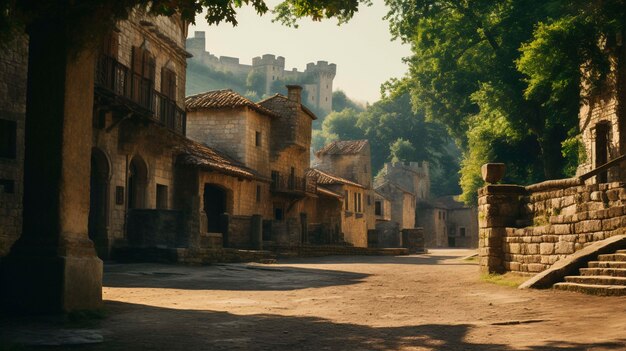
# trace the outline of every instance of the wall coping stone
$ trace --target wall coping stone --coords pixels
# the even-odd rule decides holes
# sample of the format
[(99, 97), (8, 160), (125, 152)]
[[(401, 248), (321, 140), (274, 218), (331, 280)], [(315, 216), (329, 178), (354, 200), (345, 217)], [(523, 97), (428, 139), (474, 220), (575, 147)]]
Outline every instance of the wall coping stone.
[(491, 184), (479, 189), (478, 192), (479, 196), (498, 194), (525, 194), (527, 189), (523, 186), (509, 184)]
[(567, 178), (561, 179), (549, 180), (542, 182), (530, 185), (525, 187), (525, 189), (531, 192), (546, 191), (544, 190), (562, 189), (582, 185), (584, 185), (584, 181), (579, 178)]

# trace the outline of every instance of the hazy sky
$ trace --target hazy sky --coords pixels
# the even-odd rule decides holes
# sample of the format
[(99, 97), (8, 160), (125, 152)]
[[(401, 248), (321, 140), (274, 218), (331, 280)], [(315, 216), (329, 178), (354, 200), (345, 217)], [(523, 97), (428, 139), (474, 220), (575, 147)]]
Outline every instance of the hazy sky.
[[(400, 60), (410, 55), (410, 48), (397, 41), (392, 41), (388, 29), (388, 23), (381, 18), (387, 13), (383, 3), (375, 0), (371, 7), (362, 7), (349, 23), (337, 27), (336, 20), (328, 20), (320, 22), (301, 20), (297, 29), (287, 27), (271, 22), (272, 13), (260, 17), (248, 6), (239, 11), (237, 28), (227, 23), (209, 27), (203, 17), (197, 17), (195, 26), (190, 26), (189, 35), (198, 30), (206, 31), (208, 51), (217, 56), (226, 56), (239, 57), (241, 63), (251, 64), (252, 57), (270, 54), (286, 57), (286, 69), (296, 68), (303, 72), (307, 63), (322, 60), (337, 64), (337, 74), (334, 81), (334, 90), (342, 89), (354, 100), (373, 102), (379, 99), (381, 84), (390, 78), (403, 76), (408, 67)], [(277, 2), (268, 0), (269, 5)]]

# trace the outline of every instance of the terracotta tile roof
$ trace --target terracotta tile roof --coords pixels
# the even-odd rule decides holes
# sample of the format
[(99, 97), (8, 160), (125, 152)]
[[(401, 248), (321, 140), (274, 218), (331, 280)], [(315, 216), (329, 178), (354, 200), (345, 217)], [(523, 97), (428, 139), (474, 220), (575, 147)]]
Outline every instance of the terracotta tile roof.
[(328, 189), (318, 185), (317, 190), (318, 194), (337, 198), (338, 199), (343, 199), (343, 195), (337, 193)]
[(293, 117), (293, 112), (299, 105), (302, 110), (314, 120), (318, 117), (310, 110), (304, 105), (291, 100), (289, 98), (279, 94), (276, 94), (273, 96), (265, 99), (258, 102), (258, 104), (266, 108), (283, 117), (289, 118)]
[(306, 174), (308, 176), (317, 178), (317, 183), (322, 185), (327, 184), (327, 185), (334, 184), (341, 184), (354, 186), (362, 188), (365, 188), (365, 186), (349, 180), (329, 173), (318, 169), (309, 169)]
[(277, 114), (260, 105), (229, 89), (206, 92), (186, 97), (185, 101), (186, 111), (190, 112), (211, 109), (219, 109), (245, 107), (250, 108), (258, 112), (275, 118)]
[(216, 150), (205, 145), (185, 138), (176, 148), (179, 153), (176, 163), (179, 164), (217, 171), (229, 175), (243, 178), (260, 180), (269, 182), (271, 180), (261, 176), (253, 170), (232, 159)]
[(317, 156), (326, 155), (343, 155), (356, 154), (363, 150), (364, 147), (369, 144), (368, 140), (353, 140), (343, 141), (335, 141), (329, 144), (328, 144), (318, 151), (316, 153)]

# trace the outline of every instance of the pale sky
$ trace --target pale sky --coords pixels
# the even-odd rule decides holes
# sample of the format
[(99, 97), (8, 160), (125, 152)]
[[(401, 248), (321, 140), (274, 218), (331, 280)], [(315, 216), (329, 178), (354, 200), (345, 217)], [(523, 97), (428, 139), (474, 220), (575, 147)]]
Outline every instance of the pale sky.
[[(207, 50), (217, 56), (230, 56), (240, 58), (240, 63), (251, 64), (253, 57), (268, 54), (285, 57), (286, 69), (296, 68), (300, 71), (304, 70), (307, 63), (321, 60), (337, 64), (337, 72), (334, 82), (334, 90), (344, 90), (348, 96), (358, 101), (371, 103), (379, 99), (381, 84), (390, 78), (403, 76), (407, 69), (401, 58), (410, 56), (410, 47), (397, 41), (391, 41), (387, 22), (381, 19), (387, 13), (383, 2), (374, 0), (372, 7), (361, 7), (349, 23), (337, 26), (337, 20), (327, 20), (320, 22), (301, 20), (297, 29), (287, 27), (271, 22), (273, 15), (269, 13), (260, 18), (249, 6), (239, 10), (237, 27), (227, 24), (209, 27), (202, 16), (196, 17), (196, 25), (190, 26), (189, 31), (191, 37), (196, 30), (206, 31), (207, 43)], [(268, 6), (277, 2), (269, 0)]]

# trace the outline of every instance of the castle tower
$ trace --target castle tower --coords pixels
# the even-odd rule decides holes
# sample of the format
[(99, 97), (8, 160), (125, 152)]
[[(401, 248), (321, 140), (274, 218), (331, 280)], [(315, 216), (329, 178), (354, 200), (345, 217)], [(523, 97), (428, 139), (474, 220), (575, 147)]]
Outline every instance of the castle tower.
[(282, 79), (284, 74), (285, 62), (285, 58), (281, 56), (276, 57), (275, 55), (270, 54), (266, 54), (261, 57), (257, 57), (253, 58), (253, 63), (252, 65), (254, 70), (263, 74), (264, 74), (266, 86), (265, 87), (265, 94), (270, 94), (272, 85), (274, 81)]
[(186, 38), (186, 50), (194, 56), (194, 57), (199, 58), (203, 55), (206, 50), (206, 39), (204, 31), (194, 31), (194, 37)]
[(313, 77), (314, 82), (314, 86), (307, 89), (311, 100), (307, 102), (320, 109), (326, 113), (330, 113), (332, 110), (332, 106), (333, 80), (336, 74), (336, 64), (330, 64), (326, 61), (317, 61), (317, 63), (308, 63), (305, 72)]

